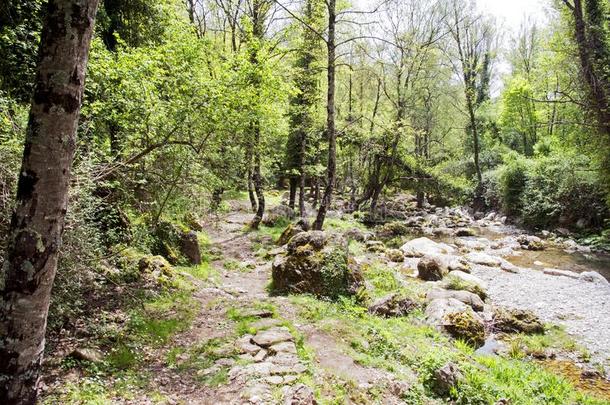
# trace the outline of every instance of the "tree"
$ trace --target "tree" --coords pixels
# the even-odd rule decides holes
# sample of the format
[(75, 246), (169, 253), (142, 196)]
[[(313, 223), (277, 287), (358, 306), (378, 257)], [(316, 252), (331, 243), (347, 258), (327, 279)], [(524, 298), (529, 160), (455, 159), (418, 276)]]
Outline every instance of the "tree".
[(599, 125), (600, 131), (607, 136), (610, 136), (610, 73), (608, 69), (610, 62), (610, 42), (608, 38), (607, 19), (606, 12), (600, 0), (585, 0), (584, 10), (582, 0), (574, 0), (572, 4), (569, 0), (562, 0), (570, 11), (573, 19), (574, 38), (576, 42), (581, 71), (589, 98), (589, 107), (596, 117)]
[(330, 208), (336, 180), (336, 140), (335, 117), (335, 98), (336, 56), (336, 27), (337, 21), (336, 0), (328, 0), (326, 3), (328, 11), (328, 36), (326, 40), (327, 50), (327, 113), (326, 136), (328, 140), (328, 151), (327, 174), (326, 185), (316, 218), (312, 226), (316, 230), (321, 230), (327, 213)]
[(452, 18), (448, 26), (455, 49), (455, 58), (451, 59), (455, 72), (461, 77), (464, 92), (467, 114), (469, 122), (467, 131), (472, 139), (473, 151), (473, 158), (478, 186), (478, 195), (481, 191), (482, 173), (479, 156), (480, 155), (481, 129), (478, 123), (476, 112), (481, 105), (488, 98), (489, 86), (491, 75), (491, 67), (492, 47), (495, 34), (491, 23), (480, 15), (472, 14), (472, 7), (469, 8), (466, 2), (459, 0), (454, 0), (452, 4)]
[(39, 61), (17, 192), (17, 201), (10, 228), (9, 244), (0, 283), (0, 402), (8, 404), (33, 404), (36, 399), (45, 339), (45, 331), (51, 290), (55, 275), (66, 209), (71, 167), (75, 148), (76, 134), (91, 39), (98, 0), (49, 0), (39, 51)]
[[(289, 205), (293, 209), (295, 205), (297, 186), (299, 189), (299, 211), (302, 218), (306, 215), (305, 204), (305, 189), (308, 142), (308, 138), (314, 130), (316, 107), (319, 100), (318, 91), (319, 72), (317, 67), (321, 42), (319, 37), (308, 28), (302, 26), (301, 42), (297, 50), (297, 55), (295, 63), (295, 82), (298, 92), (295, 96), (291, 98), (290, 121), (291, 131), (288, 139), (287, 148), (286, 165), (289, 172), (290, 186), (290, 194)], [(308, 0), (305, 6), (303, 20), (308, 25), (317, 29), (323, 14), (318, 0)]]

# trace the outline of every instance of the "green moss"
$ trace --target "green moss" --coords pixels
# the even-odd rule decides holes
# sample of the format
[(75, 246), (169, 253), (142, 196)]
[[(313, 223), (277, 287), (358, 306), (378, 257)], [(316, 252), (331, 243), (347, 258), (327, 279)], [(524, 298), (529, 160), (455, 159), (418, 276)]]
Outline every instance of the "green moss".
[(478, 284), (474, 283), (455, 277), (450, 276), (445, 278), (443, 285), (444, 289), (455, 290), (462, 290), (467, 291), (473, 293), (477, 295), (484, 300), (487, 298), (487, 294), (485, 290), (481, 288)]
[(476, 320), (470, 312), (464, 311), (465, 312), (448, 313), (445, 317), (449, 324), (444, 326), (452, 336), (465, 340), (466, 342), (475, 346), (479, 346), (483, 344), (485, 340), (485, 331), (484, 326), (480, 321)]

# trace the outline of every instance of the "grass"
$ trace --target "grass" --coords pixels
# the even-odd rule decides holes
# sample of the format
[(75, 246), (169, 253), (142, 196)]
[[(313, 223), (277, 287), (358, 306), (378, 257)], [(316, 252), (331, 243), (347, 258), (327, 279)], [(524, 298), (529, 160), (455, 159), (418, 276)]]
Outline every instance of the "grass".
[[(388, 370), (408, 380), (409, 370), (415, 370), (418, 376), (407, 396), (410, 403), (426, 403), (427, 399), (436, 397), (434, 379), (434, 371), (450, 361), (457, 364), (465, 376), (464, 380), (449, 393), (450, 399), (457, 404), (491, 404), (502, 398), (510, 399), (513, 404), (560, 404), (575, 403), (591, 405), (609, 404), (601, 400), (595, 399), (580, 392), (564, 378), (554, 374), (536, 363), (517, 359), (474, 355), (474, 348), (462, 341), (453, 341), (424, 324), (422, 311), (416, 311), (407, 317), (386, 319), (373, 316), (355, 302), (345, 299), (335, 303), (322, 301), (308, 296), (296, 296), (290, 298), (301, 310), (299, 316), (302, 322), (312, 323), (348, 344), (347, 352), (359, 364)], [(564, 347), (572, 347), (568, 338), (557, 328), (547, 338), (530, 336), (526, 342), (532, 346), (550, 344), (557, 337), (556, 343)], [(366, 392), (371, 399), (374, 393)]]
[[(123, 304), (119, 312), (125, 312), (125, 322), (119, 325), (106, 318), (103, 311), (97, 319), (102, 324), (90, 326), (94, 337), (90, 343), (105, 349), (106, 355), (103, 361), (99, 363), (80, 362), (67, 358), (62, 361), (62, 368), (66, 369), (79, 368), (82, 375), (77, 381), (67, 382), (44, 398), (41, 403), (90, 404), (108, 404), (119, 398), (125, 400), (134, 399), (138, 393), (146, 392), (147, 398), (163, 401), (162, 396), (149, 387), (149, 376), (143, 366), (149, 355), (157, 348), (168, 345), (176, 334), (187, 329), (191, 324), (199, 309), (197, 302), (192, 298), (193, 286), (188, 280), (178, 276), (172, 281), (172, 288), (156, 290), (136, 290), (134, 297), (139, 296), (141, 301), (135, 299)], [(209, 278), (209, 269), (206, 264), (192, 268), (180, 268), (185, 272), (204, 279)]]

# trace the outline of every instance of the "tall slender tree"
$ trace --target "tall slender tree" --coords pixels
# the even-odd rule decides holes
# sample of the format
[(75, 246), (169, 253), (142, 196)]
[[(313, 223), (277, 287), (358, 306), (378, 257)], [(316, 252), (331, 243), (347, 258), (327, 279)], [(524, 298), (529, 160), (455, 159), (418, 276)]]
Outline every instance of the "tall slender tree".
[[(318, 91), (319, 74), (317, 67), (321, 44), (319, 36), (306, 27), (302, 27), (301, 42), (297, 50), (298, 54), (295, 63), (295, 85), (299, 92), (291, 99), (290, 120), (291, 131), (288, 138), (287, 147), (286, 165), (290, 178), (290, 196), (289, 205), (294, 209), (296, 198), (297, 187), (299, 191), (299, 210), (301, 217), (305, 217), (305, 191), (308, 142), (308, 136), (314, 131), (316, 106), (319, 100)], [(307, 0), (303, 11), (303, 21), (311, 27), (318, 29), (323, 15), (320, 0)]]
[(39, 51), (39, 62), (17, 191), (17, 201), (10, 228), (9, 244), (0, 280), (0, 404), (35, 404), (45, 342), (45, 333), (51, 290), (56, 272), (58, 256), (67, 208), (69, 184), (89, 50), (98, 0), (49, 0)]

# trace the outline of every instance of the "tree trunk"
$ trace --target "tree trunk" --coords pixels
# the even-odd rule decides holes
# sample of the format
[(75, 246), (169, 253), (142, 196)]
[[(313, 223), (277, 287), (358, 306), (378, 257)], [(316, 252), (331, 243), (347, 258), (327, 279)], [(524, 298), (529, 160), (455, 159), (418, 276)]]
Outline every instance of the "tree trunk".
[[(254, 172), (253, 177), (254, 183), (254, 187), (258, 201), (258, 208), (256, 212), (255, 216), (251, 224), (251, 229), (258, 229), (264, 215), (265, 207), (265, 199), (263, 189), (263, 185), (261, 171), (261, 166), (260, 155), (258, 150), (255, 155)], [(259, 136), (257, 134), (257, 139)]]
[(98, 0), (50, 0), (41, 39), (37, 74), (18, 185), (16, 206), (11, 223), (6, 259), (0, 278), (0, 404), (32, 404), (36, 402), (38, 385), (45, 342), (45, 331), (51, 291), (55, 275), (67, 207), (71, 168), (75, 149), (77, 128), (84, 85), (88, 54)]
[(318, 210), (317, 217), (312, 227), (315, 230), (321, 230), (328, 210), (330, 209), (334, 187), (336, 180), (336, 142), (335, 119), (335, 84), (336, 62), (335, 36), (336, 14), (336, 0), (328, 0), (327, 4), (329, 13), (328, 20), (329, 24), (328, 29), (328, 39), (327, 43), (328, 53), (328, 61), (327, 74), (328, 78), (327, 101), (327, 132), (329, 145), (327, 171), (327, 182), (321, 203)]
[(482, 183), (482, 174), (480, 166), (479, 157), (479, 138), (477, 125), (475, 113), (473, 103), (468, 93), (470, 92), (467, 85), (466, 96), (466, 100), (470, 122), (471, 132), (473, 139), (474, 156), (473, 160), (474, 162), (478, 185), (476, 190), (480, 190)]
[(591, 101), (593, 111), (597, 116), (600, 132), (607, 136), (610, 136), (610, 106), (609, 95), (605, 92), (610, 85), (604, 83), (603, 76), (603, 72), (597, 71), (594, 62), (593, 53), (599, 48), (603, 46), (597, 38), (595, 31), (599, 27), (591, 27), (589, 35), (587, 35), (586, 23), (584, 19), (582, 4), (581, 0), (574, 0), (574, 5), (570, 6), (574, 20), (575, 26), (575, 31), (574, 33), (577, 44), (582, 74), (588, 89), (589, 97)]
[(252, 166), (249, 161), (248, 164), (248, 197), (250, 200), (250, 205), (252, 208), (252, 212), (255, 213), (258, 211), (258, 203), (256, 200), (256, 195), (254, 195), (254, 183), (252, 180), (253, 175), (252, 174)]
[(295, 207), (296, 195), (297, 191), (298, 181), (299, 179), (295, 177), (290, 177), (289, 182), (289, 207), (292, 209), (296, 208)]

